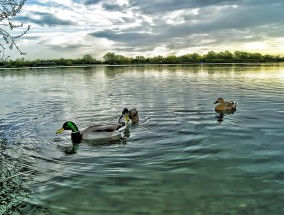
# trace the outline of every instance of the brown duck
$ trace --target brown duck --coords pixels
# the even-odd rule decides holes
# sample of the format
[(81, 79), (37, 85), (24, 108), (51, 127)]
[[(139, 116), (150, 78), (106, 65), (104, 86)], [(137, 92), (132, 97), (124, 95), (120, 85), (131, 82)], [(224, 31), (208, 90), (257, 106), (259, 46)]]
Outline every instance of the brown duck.
[(217, 103), (219, 104), (215, 107), (215, 111), (236, 111), (236, 109), (237, 103), (233, 101), (227, 102), (226, 100), (225, 102), (223, 98), (218, 98), (216, 102), (213, 104), (217, 104)]
[(120, 124), (122, 119), (124, 118), (126, 121), (127, 123), (130, 119), (133, 124), (138, 123), (139, 119), (138, 112), (135, 108), (129, 110), (126, 108), (124, 108), (122, 112), (122, 114), (120, 118), (119, 117), (119, 122)]

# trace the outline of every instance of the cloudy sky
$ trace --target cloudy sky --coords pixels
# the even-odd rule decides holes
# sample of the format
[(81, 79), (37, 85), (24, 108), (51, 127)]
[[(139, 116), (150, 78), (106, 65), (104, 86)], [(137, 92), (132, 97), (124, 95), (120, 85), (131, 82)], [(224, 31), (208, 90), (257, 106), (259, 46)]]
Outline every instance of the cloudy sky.
[[(241, 50), (245, 51), (278, 54), (284, 56), (284, 0), (278, 0), (59, 0), (28, 0), (16, 19), (26, 24), (31, 24), (31, 29), (27, 35), (18, 40), (18, 44), (22, 51), (27, 52), (26, 59), (75, 58), (81, 57), (85, 54), (91, 54), (98, 59), (102, 59), (103, 55), (108, 52), (113, 52), (127, 56), (135, 56), (139, 55), (148, 56), (173, 54), (178, 55), (195, 52), (203, 54), (211, 50), (216, 52), (228, 50), (230, 51)], [(13, 59), (19, 57), (15, 49), (10, 55)]]

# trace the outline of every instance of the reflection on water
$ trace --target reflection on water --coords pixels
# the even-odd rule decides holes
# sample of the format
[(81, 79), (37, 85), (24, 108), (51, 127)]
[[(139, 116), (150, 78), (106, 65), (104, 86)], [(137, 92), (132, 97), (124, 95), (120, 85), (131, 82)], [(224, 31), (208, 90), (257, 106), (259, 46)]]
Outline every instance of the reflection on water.
[(218, 114), (217, 115), (216, 117), (218, 122), (222, 122), (223, 121), (225, 116), (230, 114), (234, 114), (236, 111), (237, 110), (222, 111), (216, 111), (216, 110), (214, 111)]
[[(1, 105), (0, 116), (0, 138), (1, 178), (0, 213), (15, 211), (25, 214), (193, 214), (277, 214), (283, 210), (283, 168), (284, 154), (283, 150), (284, 122), (283, 108), (284, 64), (261, 64), (259, 65), (234, 65), (122, 66), (75, 68), (3, 70), (0, 74)], [(124, 107), (138, 108), (140, 120), (137, 125), (130, 125), (123, 140), (109, 142), (72, 144), (69, 133), (55, 135), (56, 130), (67, 120), (73, 121), (82, 129), (93, 124), (116, 123)], [(212, 101), (220, 96), (238, 102), (238, 110), (233, 113), (216, 113)]]

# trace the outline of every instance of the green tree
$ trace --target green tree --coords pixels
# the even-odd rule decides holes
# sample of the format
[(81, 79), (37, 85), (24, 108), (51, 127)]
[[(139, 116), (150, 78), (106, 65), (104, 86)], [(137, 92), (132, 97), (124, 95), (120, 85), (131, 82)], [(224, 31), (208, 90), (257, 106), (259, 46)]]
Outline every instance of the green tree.
[(187, 55), (182, 55), (179, 57), (179, 61), (185, 63), (192, 62), (193, 61), (192, 56), (191, 54), (185, 54)]
[(83, 60), (85, 64), (91, 64), (96, 63), (96, 59), (94, 58), (93, 57), (91, 54), (86, 54), (83, 56)]
[(241, 51), (235, 51), (234, 54), (234, 58), (238, 60), (244, 60), (248, 59), (249, 56), (247, 52)]
[(107, 53), (103, 56), (104, 62), (104, 63), (111, 64), (115, 64), (116, 58), (116, 57), (115, 53), (109, 52)]
[(209, 51), (205, 56), (204, 54), (204, 58), (207, 59), (218, 59), (218, 54), (213, 51)]
[(167, 56), (164, 61), (166, 62), (164, 63), (175, 64), (179, 62), (179, 61), (178, 57), (174, 55), (169, 55), (171, 56)]
[(146, 63), (147, 61), (147, 59), (143, 56), (137, 56), (133, 59), (132, 60), (133, 63), (139, 63), (137, 64), (142, 63)]
[(163, 56), (159, 55), (160, 56), (154, 56), (156, 57), (149, 58), (149, 63), (160, 64), (160, 63), (164, 63), (164, 59)]
[(130, 64), (131, 63), (131, 59), (122, 55), (116, 55), (115, 60), (116, 58), (116, 63), (119, 64)]
[(261, 61), (263, 59), (261, 54), (259, 53), (249, 53), (248, 55), (248, 59)]
[(218, 53), (219, 57), (219, 58), (224, 59), (232, 59), (233, 58), (233, 54), (228, 51), (224, 51), (226, 52), (222, 52)]
[(66, 66), (72, 66), (73, 64), (72, 60), (70, 59), (69, 58), (66, 62)]
[(196, 53), (194, 53), (191, 55), (193, 60), (198, 61), (202, 60), (203, 58), (200, 54)]

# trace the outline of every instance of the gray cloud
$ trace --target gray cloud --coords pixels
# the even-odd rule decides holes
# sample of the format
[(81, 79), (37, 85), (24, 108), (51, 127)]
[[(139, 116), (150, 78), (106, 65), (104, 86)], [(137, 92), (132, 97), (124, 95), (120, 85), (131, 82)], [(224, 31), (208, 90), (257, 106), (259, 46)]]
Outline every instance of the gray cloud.
[(139, 41), (143, 40), (145, 41), (149, 41), (153, 40), (153, 35), (152, 35), (148, 33), (134, 33), (129, 32), (123, 33), (116, 33), (112, 31), (102, 31), (98, 32), (90, 33), (91, 36), (94, 36), (100, 38), (105, 38), (119, 42), (121, 42), (126, 43), (128, 40), (128, 43), (130, 39), (134, 41)]
[(136, 0), (130, 0), (131, 5), (133, 5), (144, 13), (149, 14), (159, 13), (164, 12), (178, 10), (190, 9), (206, 7), (210, 6), (227, 5), (231, 5), (238, 4), (239, 0), (201, 0), (203, 1), (197, 0), (154, 0), (156, 1), (150, 0), (142, 0), (144, 1)]
[[(187, 47), (195, 47), (207, 45), (221, 44), (226, 45), (225, 43), (251, 42), (266, 39), (269, 37), (280, 37), (284, 30), (283, 19), (284, 21), (283, 8), (278, 5), (284, 6), (282, 2), (275, 0), (271, 2), (259, 1), (260, 5), (252, 4), (254, 1), (250, 0), (248, 5), (243, 4), (236, 7), (231, 7), (220, 9), (221, 4), (237, 3), (237, 1), (211, 0), (201, 2), (196, 0), (192, 1), (181, 0), (178, 5), (176, 1), (171, 0), (165, 1), (155, 1), (151, 6), (149, 1), (147, 0), (140, 3), (142, 10), (148, 7), (152, 9), (146, 10), (146, 13), (153, 10), (153, 14), (147, 15), (152, 18), (154, 25), (145, 22), (140, 26), (121, 31), (114, 31), (108, 30), (90, 33), (91, 36), (102, 38), (106, 38), (112, 41), (117, 42), (120, 46), (132, 47), (133, 49), (139, 47), (143, 50), (149, 51), (156, 47), (163, 46), (173, 49), (181, 49)], [(179, 8), (189, 8), (196, 7), (200, 8), (198, 15), (181, 14), (178, 18), (184, 21), (180, 24), (169, 24), (163, 15), (157, 14), (157, 10), (161, 12), (168, 9)], [(213, 41), (204, 44), (204, 40)], [(195, 36), (193, 35), (208, 35), (206, 36)], [(142, 33), (146, 31), (152, 33)], [(265, 30), (262, 26), (266, 26)]]
[(104, 0), (84, 0), (83, 3), (85, 5), (94, 5)]
[(30, 36), (28, 33), (25, 37), (25, 40), (36, 41), (40, 40), (41, 37), (39, 36)]
[[(101, 47), (100, 52), (112, 50), (124, 53), (141, 53), (154, 50), (158, 47), (166, 47), (170, 53), (176, 53), (180, 50), (195, 48), (195, 50), (217, 50), (223, 47), (230, 49), (238, 48), (240, 44), (267, 41), (272, 41), (271, 44), (280, 50), (281, 45), (277, 38), (283, 38), (284, 32), (284, 15), (283, 11), (284, 7), (284, 0), (278, 0), (171, 0), (129, 0), (123, 5), (119, 4), (116, 0), (111, 1), (103, 0), (72, 0), (77, 3), (74, 9), (71, 4), (51, 3), (46, 3), (46, 8), (59, 8), (64, 9), (66, 13), (71, 13), (78, 18), (78, 22), (73, 23), (69, 20), (64, 20), (59, 18), (54, 14), (39, 12), (29, 12), (29, 15), (16, 17), (17, 21), (34, 23), (43, 26), (53, 26), (64, 25), (70, 34), (66, 40), (71, 41), (75, 44), (64, 44), (64, 36), (61, 36), (61, 45), (55, 46), (51, 45), (50, 50), (54, 48), (62, 53), (81, 53), (92, 48)], [(70, 40), (73, 31), (80, 35), (79, 39)], [(98, 15), (102, 15), (102, 19), (98, 18)], [(98, 7), (92, 7), (92, 5), (98, 5)], [(41, 18), (35, 19), (35, 15)], [(48, 40), (43, 44), (49, 44)], [(191, 9), (196, 9), (195, 13)], [(42, 2), (38, 5), (43, 6)], [(107, 40), (100, 39), (105, 37)], [(89, 44), (87, 47), (83, 44)]]
[(106, 2), (102, 4), (102, 6), (105, 10), (110, 11), (122, 11), (126, 9), (125, 7), (127, 6), (119, 6), (121, 5)]
[(56, 45), (46, 45), (48, 44), (44, 45), (44, 46), (48, 47), (52, 50), (64, 51), (73, 50), (71, 51), (76, 51), (83, 48), (87, 47), (89, 46), (78, 44), (72, 44)]
[[(49, 26), (66, 25), (71, 25), (75, 24), (70, 21), (57, 18), (56, 16), (50, 13), (36, 12), (32, 14), (31, 13), (28, 17), (26, 16), (19, 16), (15, 19), (18, 21), (23, 22), (27, 22), (37, 24), (41, 26)], [(41, 18), (37, 19), (31, 18), (35, 15), (41, 16), (39, 17)]]

